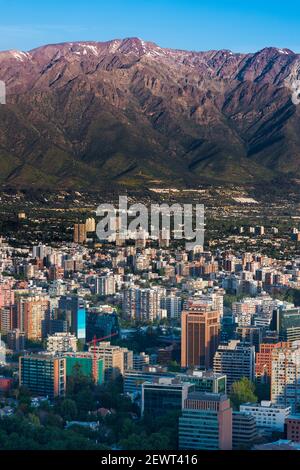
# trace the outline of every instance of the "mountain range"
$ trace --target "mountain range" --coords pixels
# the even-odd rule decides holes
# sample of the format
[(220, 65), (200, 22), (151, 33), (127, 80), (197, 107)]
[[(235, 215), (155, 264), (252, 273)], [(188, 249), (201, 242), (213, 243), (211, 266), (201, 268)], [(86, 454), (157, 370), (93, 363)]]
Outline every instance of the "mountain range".
[(208, 184), (269, 182), (279, 178), (300, 178), (300, 107), (292, 101), (293, 85), (300, 76), (300, 55), (288, 49), (266, 48), (255, 53), (243, 54), (226, 50), (202, 52), (166, 49), (137, 38), (101, 42), (72, 42), (42, 46), (27, 52), (13, 50), (0, 52), (0, 80), (5, 81), (7, 94), (5, 105), (0, 105), (0, 182), (1, 186), (24, 187), (95, 189), (123, 185), (130, 188), (160, 185), (185, 186), (196, 186), (204, 182)]

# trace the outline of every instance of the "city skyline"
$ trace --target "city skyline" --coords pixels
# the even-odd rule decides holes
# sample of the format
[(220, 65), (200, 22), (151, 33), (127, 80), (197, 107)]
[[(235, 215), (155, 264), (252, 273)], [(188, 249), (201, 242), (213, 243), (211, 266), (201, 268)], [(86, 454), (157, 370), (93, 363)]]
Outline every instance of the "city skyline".
[[(11, 422), (19, 435), (14, 440), (16, 448), (74, 448), (79, 440), (82, 448), (100, 450), (116, 446), (122, 450), (152, 449), (192, 451), (212, 450), (252, 450), (264, 448), (300, 448), (300, 396), (298, 390), (300, 354), (300, 288), (299, 227), (289, 218), (286, 226), (265, 220), (263, 225), (230, 225), (215, 232), (208, 223), (205, 246), (189, 249), (171, 236), (168, 245), (146, 233), (142, 245), (139, 239), (127, 239), (120, 245), (117, 239), (101, 243), (96, 234), (96, 220), (88, 209), (75, 210), (79, 201), (75, 198), (73, 210), (57, 211), (50, 225), (59, 227), (60, 240), (54, 241), (52, 232), (48, 232), (49, 220), (44, 227), (44, 213), (32, 215), (32, 207), (14, 215), (19, 230), (7, 231), (0, 241), (0, 331), (4, 339), (5, 353), (0, 364), (0, 390), (2, 402), (0, 428), (4, 432), (3, 449), (10, 446)], [(53, 436), (46, 445), (43, 432), (51, 432), (51, 419), (61, 422), (60, 443)], [(32, 440), (24, 440), (18, 433), (18, 423), (25, 425), (30, 420), (28, 432), (36, 433)], [(275, 246), (279, 241), (286, 249), (284, 256), (271, 254), (266, 247), (270, 243)], [(89, 438), (82, 436), (81, 428), (88, 428)], [(84, 237), (78, 234), (78, 225), (84, 227)], [(68, 213), (69, 221), (62, 228), (62, 220)], [(16, 232), (26, 238), (22, 241), (15, 236)], [(274, 441), (274, 432), (281, 440)]]
[[(116, 0), (112, 3), (98, 0), (0, 2), (0, 457), (40, 463), (40, 457), (59, 462), (89, 464), (90, 454), (102, 465), (120, 464), (137, 469), (139, 464), (178, 464), (196, 465), (225, 459), (222, 451), (237, 451), (261, 462), (260, 450), (300, 450), (300, 87), (300, 2), (217, 0)], [(225, 457), (236, 460), (237, 453), (229, 452)]]

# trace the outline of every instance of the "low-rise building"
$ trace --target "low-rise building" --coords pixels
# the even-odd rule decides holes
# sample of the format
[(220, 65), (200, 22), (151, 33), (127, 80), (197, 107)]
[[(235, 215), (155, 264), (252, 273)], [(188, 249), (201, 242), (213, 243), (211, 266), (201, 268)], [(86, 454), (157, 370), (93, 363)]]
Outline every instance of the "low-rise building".
[(175, 410), (180, 411), (183, 407), (184, 402), (188, 395), (188, 392), (194, 390), (194, 385), (189, 383), (184, 383), (177, 379), (164, 377), (162, 378), (156, 378), (151, 382), (144, 382), (142, 385), (142, 414), (148, 413), (146, 414), (153, 416), (161, 416), (169, 411), (173, 411)]
[(262, 428), (268, 429), (271, 431), (276, 431), (283, 432), (284, 430), (285, 419), (289, 416), (291, 412), (291, 406), (278, 405), (274, 404), (270, 401), (261, 401), (261, 403), (245, 403), (240, 406), (240, 411), (246, 414), (253, 416), (255, 419), (257, 427)]
[(184, 374), (177, 374), (176, 376), (182, 381), (191, 383), (195, 385), (195, 391), (211, 393), (226, 393), (226, 375), (221, 373), (217, 373), (212, 371), (191, 370)]
[(175, 378), (175, 374), (168, 372), (163, 368), (159, 366), (146, 366), (141, 370), (125, 370), (124, 375), (123, 385), (123, 389), (124, 393), (129, 395), (133, 398), (141, 397), (142, 393), (142, 387), (143, 383), (148, 382), (152, 382), (155, 378), (164, 377), (171, 378)]

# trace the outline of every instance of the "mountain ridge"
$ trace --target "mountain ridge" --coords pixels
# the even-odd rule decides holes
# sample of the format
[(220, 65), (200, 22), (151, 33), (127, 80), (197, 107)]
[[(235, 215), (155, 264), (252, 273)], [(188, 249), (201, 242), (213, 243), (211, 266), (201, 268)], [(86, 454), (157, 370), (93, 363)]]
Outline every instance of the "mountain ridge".
[(0, 106), (0, 184), (19, 187), (100, 188), (104, 185), (119, 184), (131, 187), (153, 184), (170, 184), (175, 178), (179, 185), (196, 185), (204, 183), (269, 181), (282, 175), (300, 177), (300, 122), (299, 109), (291, 100), (293, 83), (300, 77), (300, 55), (288, 49), (266, 48), (251, 54), (234, 53), (228, 50), (200, 52), (168, 49), (138, 38), (128, 38), (103, 42), (89, 41), (59, 43), (39, 47), (26, 52), (12, 50), (0, 52), (0, 79), (7, 84), (7, 104)]

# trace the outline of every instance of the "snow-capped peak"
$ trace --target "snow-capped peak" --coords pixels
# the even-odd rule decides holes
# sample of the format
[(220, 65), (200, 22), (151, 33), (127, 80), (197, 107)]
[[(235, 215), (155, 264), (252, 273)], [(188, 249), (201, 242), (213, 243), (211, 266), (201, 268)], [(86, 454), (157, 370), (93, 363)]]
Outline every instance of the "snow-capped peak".
[(96, 45), (84, 43), (78, 43), (76, 44), (72, 44), (72, 52), (77, 55), (87, 55), (89, 52), (96, 56), (99, 54), (98, 49)]
[(279, 48), (280, 49), (277, 49), (280, 54), (283, 54), (288, 55), (290, 53), (287, 49), (283, 49)]
[(31, 57), (29, 53), (24, 52), (15, 50), (12, 50), (8, 53), (15, 59), (23, 62)]

